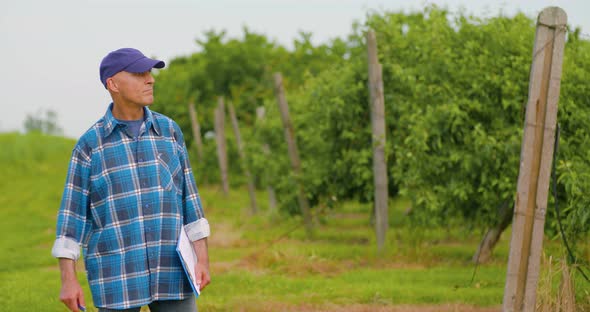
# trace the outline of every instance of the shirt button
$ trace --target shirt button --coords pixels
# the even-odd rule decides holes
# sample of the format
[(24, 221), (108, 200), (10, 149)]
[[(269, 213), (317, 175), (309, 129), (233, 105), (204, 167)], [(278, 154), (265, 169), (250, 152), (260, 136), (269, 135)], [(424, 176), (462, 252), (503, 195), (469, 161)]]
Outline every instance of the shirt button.
[(141, 162), (143, 161), (143, 158), (140, 157), (138, 160)]

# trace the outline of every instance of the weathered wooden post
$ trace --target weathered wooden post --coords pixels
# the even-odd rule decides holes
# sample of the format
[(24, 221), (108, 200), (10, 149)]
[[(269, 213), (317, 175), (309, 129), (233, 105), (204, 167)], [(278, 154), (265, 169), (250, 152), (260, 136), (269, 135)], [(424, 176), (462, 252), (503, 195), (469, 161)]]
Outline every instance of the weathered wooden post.
[(379, 251), (383, 250), (388, 226), (388, 187), (387, 168), (385, 152), (386, 133), (384, 101), (382, 74), (382, 67), (378, 60), (376, 39), (375, 34), (372, 30), (367, 33), (368, 62), (370, 103), (371, 107), (372, 140), (373, 146), (373, 167), (375, 192), (374, 196), (375, 222), (377, 245)]
[(298, 202), (302, 212), (305, 226), (308, 237), (312, 236), (313, 228), (309, 205), (308, 201), (305, 195), (303, 184), (301, 180), (301, 164), (298, 152), (294, 130), (289, 114), (288, 105), (286, 98), (282, 80), (282, 75), (279, 73), (275, 73), (274, 77), (275, 87), (275, 92), (277, 97), (279, 108), (287, 142), (289, 155), (293, 172), (295, 177), (298, 190)]
[(529, 86), (529, 94), (526, 112), (519, 173), (513, 221), (513, 227), (503, 305), (503, 310), (507, 312), (518, 311), (535, 311), (535, 305), (546, 210), (557, 119), (557, 107), (560, 91), (560, 85), (567, 19), (566, 13), (559, 7), (550, 7), (543, 10), (538, 17)]
[(251, 209), (251, 214), (256, 214), (258, 210), (256, 201), (255, 188), (253, 178), (250, 172), (246, 157), (244, 150), (244, 144), (243, 144), (236, 115), (232, 102), (230, 101), (228, 105), (230, 116), (236, 139), (238, 150), (239, 156), (241, 160), (242, 168), (246, 177), (250, 199)]
[(218, 96), (218, 106), (215, 110), (215, 123), (214, 125), (216, 138), (217, 150), (221, 179), (223, 193), (227, 196), (229, 193), (228, 170), (228, 166), (226, 146), (225, 133), (225, 117), (224, 100), (222, 96)]
[(199, 161), (203, 161), (203, 148), (201, 135), (200, 126), (198, 122), (197, 114), (193, 103), (189, 103), (188, 105), (191, 122), (193, 135), (194, 138), (194, 142), (197, 148), (198, 158)]
[[(269, 177), (265, 176), (267, 187), (267, 191), (269, 198), (269, 212), (274, 214), (277, 210), (277, 203), (275, 190), (269, 182)], [(269, 159), (271, 158), (271, 152), (269, 144), (267, 142), (263, 142), (262, 149), (264, 155)], [(261, 106), (256, 109), (257, 120), (262, 121), (265, 116), (265, 110), (264, 106)]]

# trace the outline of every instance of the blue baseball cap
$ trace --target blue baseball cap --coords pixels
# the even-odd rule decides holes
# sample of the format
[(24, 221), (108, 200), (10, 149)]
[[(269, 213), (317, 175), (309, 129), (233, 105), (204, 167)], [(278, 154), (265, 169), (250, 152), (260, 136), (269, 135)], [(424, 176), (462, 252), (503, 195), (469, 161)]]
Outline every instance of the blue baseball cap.
[(100, 79), (105, 88), (107, 87), (106, 80), (119, 72), (124, 71), (132, 73), (140, 73), (148, 71), (154, 68), (162, 68), (166, 65), (163, 61), (151, 59), (145, 56), (143, 53), (136, 49), (130, 48), (122, 48), (111, 52), (104, 57), (100, 65)]

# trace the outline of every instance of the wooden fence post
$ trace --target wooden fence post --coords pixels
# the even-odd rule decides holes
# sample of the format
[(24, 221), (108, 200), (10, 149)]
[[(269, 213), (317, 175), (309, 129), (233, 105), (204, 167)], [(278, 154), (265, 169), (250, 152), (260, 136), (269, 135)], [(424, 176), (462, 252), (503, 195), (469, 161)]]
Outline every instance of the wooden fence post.
[(242, 141), (237, 118), (232, 102), (230, 101), (228, 105), (230, 116), (236, 139), (238, 150), (239, 156), (241, 160), (243, 170), (247, 180), (248, 189), (250, 198), (251, 210), (251, 214), (256, 214), (258, 210), (256, 200), (255, 188), (253, 178), (250, 171), (245, 154), (244, 149), (244, 145)]
[(228, 171), (228, 166), (226, 146), (225, 133), (225, 118), (224, 99), (221, 95), (218, 98), (218, 106), (215, 110), (215, 130), (217, 147), (217, 151), (219, 163), (221, 178), (222, 188), (224, 195), (228, 196), (229, 192)]
[(374, 31), (370, 30), (367, 34), (368, 62), (369, 84), (371, 112), (372, 135), (373, 155), (373, 167), (375, 192), (374, 196), (375, 222), (377, 245), (379, 251), (383, 250), (388, 226), (388, 189), (387, 166), (385, 152), (386, 133), (384, 101), (382, 74), (382, 67), (378, 60), (376, 39)]
[(197, 147), (198, 159), (199, 161), (203, 161), (203, 148), (201, 135), (200, 126), (198, 122), (197, 114), (193, 103), (189, 103), (188, 105), (191, 122), (194, 140), (195, 143)]
[[(275, 190), (269, 182), (269, 178), (267, 174), (264, 178), (267, 185), (267, 190), (269, 198), (269, 212), (274, 214), (277, 210), (277, 203)], [(262, 121), (265, 116), (265, 110), (264, 106), (261, 106), (256, 109), (257, 120)], [(262, 150), (264, 155), (269, 159), (271, 158), (271, 153), (269, 145), (267, 142), (263, 142)]]
[(567, 19), (566, 13), (558, 7), (550, 7), (543, 10), (538, 17), (529, 86), (529, 92), (521, 151), (521, 157), (513, 221), (513, 226), (503, 305), (503, 311), (534, 311), (541, 253), (548, 194), (557, 118), (557, 106), (560, 90), (560, 85)]
[(298, 202), (302, 212), (307, 235), (308, 237), (312, 237), (313, 231), (312, 218), (310, 212), (309, 204), (305, 194), (304, 188), (301, 179), (301, 166), (293, 126), (289, 115), (288, 106), (282, 80), (282, 75), (279, 73), (274, 73), (275, 91), (278, 103), (287, 143), (289, 155), (293, 172), (295, 177), (298, 190)]

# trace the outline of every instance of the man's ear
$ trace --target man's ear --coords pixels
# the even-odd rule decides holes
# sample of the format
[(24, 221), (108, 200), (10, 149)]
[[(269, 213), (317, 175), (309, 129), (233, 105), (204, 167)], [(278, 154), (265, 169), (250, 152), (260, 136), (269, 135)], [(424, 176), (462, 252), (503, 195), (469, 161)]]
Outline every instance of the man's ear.
[(107, 85), (107, 89), (112, 92), (118, 92), (118, 88), (117, 84), (113, 78), (111, 77), (106, 80)]

